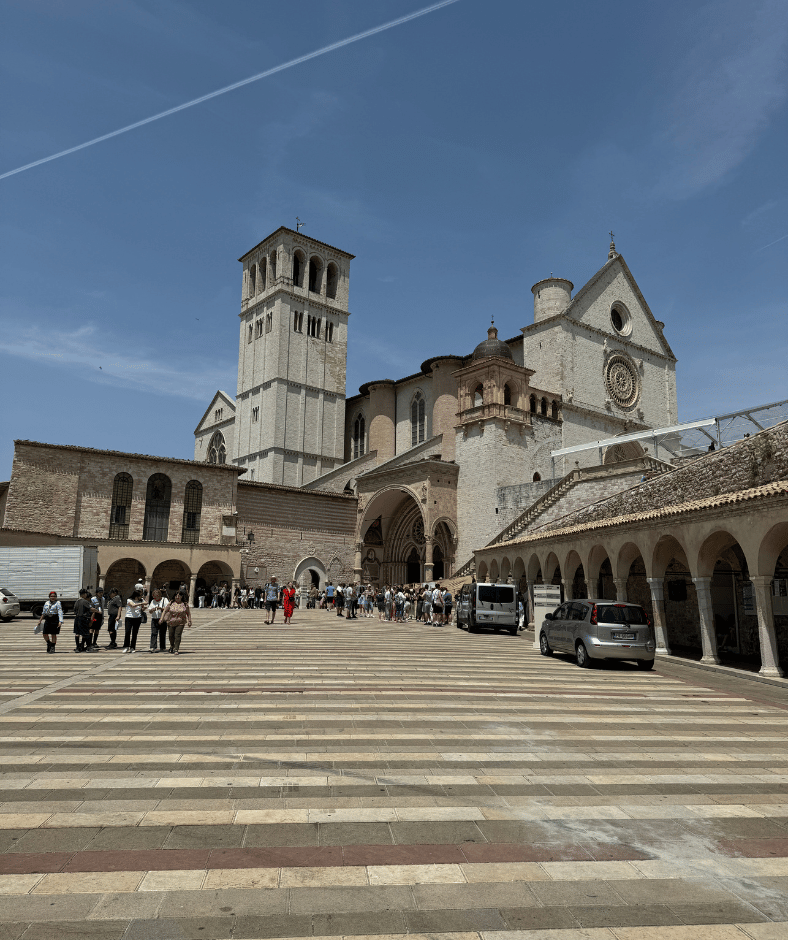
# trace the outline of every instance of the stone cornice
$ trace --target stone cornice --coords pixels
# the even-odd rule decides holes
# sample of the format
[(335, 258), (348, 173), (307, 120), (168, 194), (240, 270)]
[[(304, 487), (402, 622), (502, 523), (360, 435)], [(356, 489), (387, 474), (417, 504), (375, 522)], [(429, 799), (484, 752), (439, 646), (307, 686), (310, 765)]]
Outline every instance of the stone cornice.
[(310, 292), (305, 295), (298, 293), (294, 290), (283, 285), (277, 285), (252, 302), (246, 301), (238, 316), (242, 318), (250, 314), (257, 315), (257, 307), (270, 301), (280, 294), (285, 294), (294, 300), (311, 308), (319, 308), (324, 311), (340, 317), (347, 317), (351, 315), (350, 311), (330, 304), (325, 299), (321, 299), (322, 295), (314, 294)]

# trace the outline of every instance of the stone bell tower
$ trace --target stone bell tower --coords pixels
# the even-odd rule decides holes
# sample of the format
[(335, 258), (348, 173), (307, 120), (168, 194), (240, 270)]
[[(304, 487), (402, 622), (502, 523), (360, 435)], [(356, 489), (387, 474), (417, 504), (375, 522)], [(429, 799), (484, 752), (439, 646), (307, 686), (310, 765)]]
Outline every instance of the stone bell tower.
[(307, 483), (343, 462), (345, 394), (350, 261), (355, 256), (282, 226), (238, 259), (243, 264), (235, 438), (233, 462), (250, 471), (246, 479), (295, 486)]
[(456, 460), (459, 466), (457, 493), (457, 519), (460, 538), (456, 557), (461, 561), (470, 556), (474, 548), (484, 544), (501, 529), (496, 509), (498, 487), (529, 480), (526, 452), (533, 435), (529, 398), (529, 381), (532, 370), (516, 364), (509, 346), (498, 338), (498, 332), (493, 322), (488, 330), (488, 338), (476, 347), (468, 364), (454, 373), (457, 383), (458, 408), (456, 430)]

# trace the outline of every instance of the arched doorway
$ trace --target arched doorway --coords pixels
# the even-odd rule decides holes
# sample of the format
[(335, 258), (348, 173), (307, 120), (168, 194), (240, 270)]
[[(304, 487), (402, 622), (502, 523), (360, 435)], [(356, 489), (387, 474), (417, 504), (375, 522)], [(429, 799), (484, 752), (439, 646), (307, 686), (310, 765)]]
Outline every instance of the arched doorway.
[[(220, 585), (223, 581), (227, 583), (228, 588), (232, 589), (233, 572), (229, 565), (220, 561), (216, 560), (204, 563), (199, 569), (195, 583), (195, 592), (199, 592), (199, 588), (204, 588), (209, 596), (214, 584)], [(206, 596), (206, 606), (210, 605), (210, 599)], [(195, 597), (189, 600), (194, 603)]]
[(146, 574), (144, 566), (134, 558), (123, 558), (112, 563), (107, 571), (104, 583), (106, 595), (113, 589), (117, 589), (125, 600), (132, 593), (134, 585), (139, 581), (144, 581)]
[(406, 563), (406, 582), (410, 584), (420, 583), (422, 578), (421, 571), (421, 558), (415, 546), (413, 546), (410, 553), (407, 558)]
[(181, 584), (185, 584), (188, 590), (191, 574), (187, 566), (178, 560), (167, 560), (157, 565), (151, 577), (151, 590), (160, 589), (166, 589), (170, 598), (174, 597), (174, 592), (180, 589)]

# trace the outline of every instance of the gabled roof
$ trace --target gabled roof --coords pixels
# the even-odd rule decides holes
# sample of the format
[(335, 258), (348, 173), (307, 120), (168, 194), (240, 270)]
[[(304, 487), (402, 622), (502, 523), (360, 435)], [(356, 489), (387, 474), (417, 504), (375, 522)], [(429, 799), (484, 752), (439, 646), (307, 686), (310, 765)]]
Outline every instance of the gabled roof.
[(585, 296), (595, 286), (597, 282), (617, 264), (626, 278), (662, 344), (667, 355), (672, 359), (677, 359), (663, 333), (663, 325), (654, 316), (622, 255), (616, 254), (613, 258), (608, 260), (578, 291), (564, 311), (554, 316), (529, 325), (523, 329), (523, 333), (533, 331), (547, 323), (571, 317), (577, 310)]
[(236, 409), (236, 405), (234, 400), (228, 394), (221, 390), (217, 390), (209, 405), (200, 419), (195, 429), (194, 434), (198, 433), (203, 422), (218, 400), (229, 405), (232, 410), (234, 416)]

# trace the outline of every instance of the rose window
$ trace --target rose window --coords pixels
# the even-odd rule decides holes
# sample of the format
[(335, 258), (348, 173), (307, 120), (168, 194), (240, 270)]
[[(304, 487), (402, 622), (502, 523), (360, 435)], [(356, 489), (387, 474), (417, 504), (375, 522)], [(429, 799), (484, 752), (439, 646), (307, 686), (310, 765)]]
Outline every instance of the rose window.
[(634, 406), (640, 396), (640, 383), (635, 369), (631, 362), (625, 357), (620, 355), (610, 357), (605, 370), (605, 383), (609, 397), (620, 407), (627, 408)]

